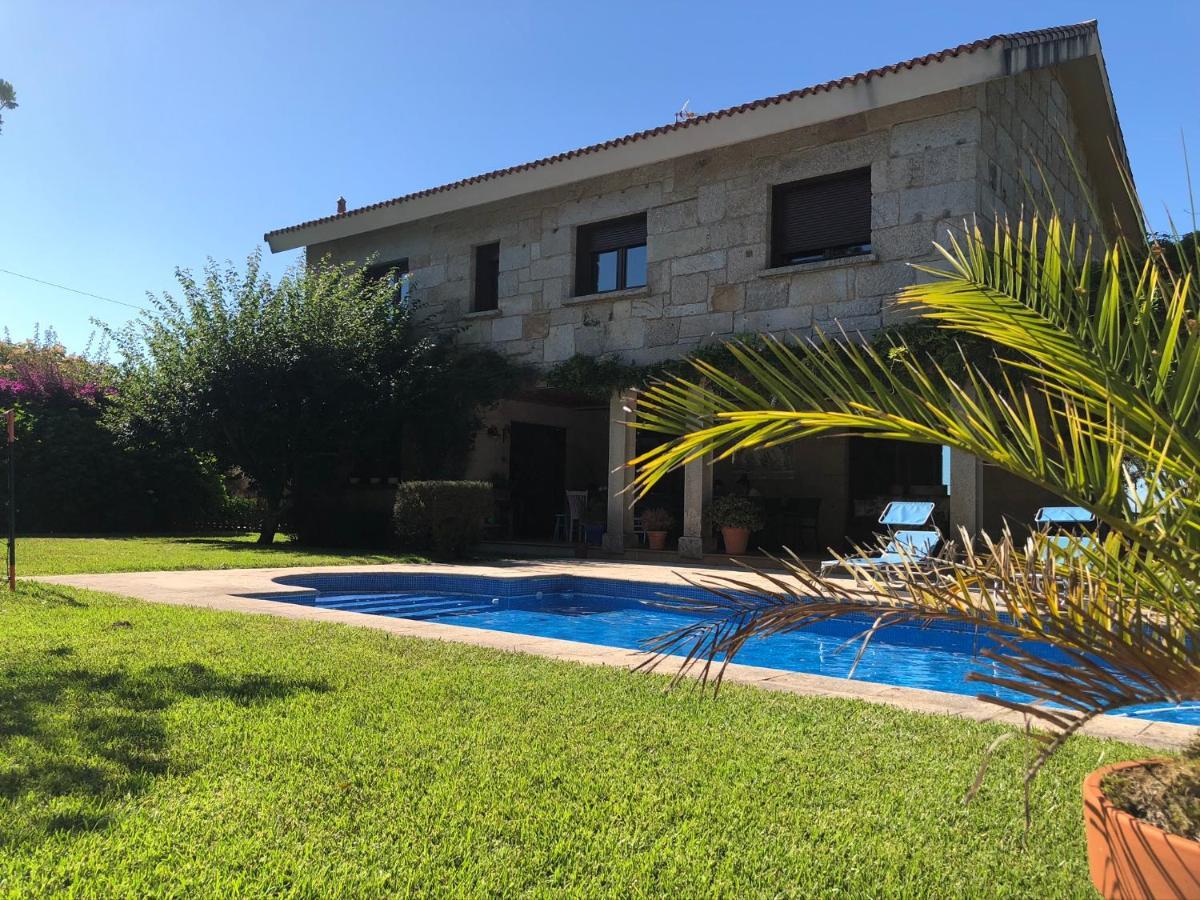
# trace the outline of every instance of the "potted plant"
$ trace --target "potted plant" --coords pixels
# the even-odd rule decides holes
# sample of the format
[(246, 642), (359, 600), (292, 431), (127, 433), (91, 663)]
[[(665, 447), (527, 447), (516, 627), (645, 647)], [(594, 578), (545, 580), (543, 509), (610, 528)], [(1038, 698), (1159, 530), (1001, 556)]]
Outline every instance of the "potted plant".
[(721, 529), (726, 553), (733, 555), (745, 554), (751, 533), (763, 528), (764, 518), (761, 506), (749, 498), (732, 495), (728, 495), (716, 499), (712, 506), (712, 520), (715, 526)]
[(1200, 897), (1200, 820), (1196, 815), (1200, 802), (1200, 740), (1192, 744), (1184, 758), (1125, 762), (1106, 766), (1091, 773), (1083, 783), (1084, 818), (1090, 870), (1094, 886), (1103, 896)]
[(644, 511), (641, 516), (642, 526), (646, 533), (649, 550), (665, 550), (669, 531), (675, 526), (675, 520), (669, 511), (660, 507), (653, 507)]
[(586, 545), (596, 546), (601, 545), (606, 528), (607, 516), (607, 506), (603, 499), (596, 498), (589, 501), (581, 517)]
[[(997, 225), (992, 236), (974, 228), (943, 251), (950, 265), (900, 292), (896, 301), (927, 321), (871, 342), (819, 334), (812, 342), (735, 344), (736, 373), (697, 361), (695, 378), (677, 377), (641, 392), (637, 406), (669, 440), (639, 458), (635, 484), (643, 495), (668, 473), (708, 453), (722, 456), (824, 435), (915, 441), (945, 445), (1042, 487), (1093, 514), (1100, 527), (1061, 543), (1042, 533), (1019, 542), (1007, 531), (978, 543), (968, 531), (955, 536), (970, 553), (944, 552), (928, 566), (855, 567), (852, 582), (812, 573), (797, 560), (782, 559), (787, 576), (771, 575), (771, 592), (756, 582), (724, 578), (713, 587), (736, 596), (714, 617), (712, 599), (694, 602), (706, 617), (651, 644), (661, 659), (672, 653), (697, 665), (731, 660), (748, 641), (851, 615), (875, 619), (876, 629), (900, 622), (946, 622), (985, 628), (998, 639), (978, 652), (983, 665), (968, 678), (983, 685), (1028, 691), (1024, 702), (983, 695), (981, 699), (1023, 713), (1039, 733), (1026, 784), (1053, 753), (1094, 719), (1130, 707), (1200, 702), (1200, 402), (1200, 244), (1175, 237), (1135, 241), (1131, 235), (1079, 255), (1081, 232), (1052, 214), (1050, 220)], [(1086, 779), (1084, 815), (1093, 883), (1107, 897), (1200, 897), (1200, 778), (1195, 761), (1145, 760), (1099, 770)]]

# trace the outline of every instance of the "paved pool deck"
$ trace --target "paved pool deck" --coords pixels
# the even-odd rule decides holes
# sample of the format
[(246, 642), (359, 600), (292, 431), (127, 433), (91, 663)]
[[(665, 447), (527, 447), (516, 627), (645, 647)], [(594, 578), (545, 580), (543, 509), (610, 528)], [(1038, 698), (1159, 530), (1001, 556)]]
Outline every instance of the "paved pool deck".
[[(409, 637), (449, 641), (588, 664), (633, 669), (646, 661), (645, 653), (593, 644), (277, 602), (261, 595), (296, 595), (299, 589), (277, 582), (283, 576), (320, 573), (385, 573), (479, 575), (501, 578), (561, 574), (669, 584), (685, 584), (689, 578), (702, 580), (707, 576), (754, 577), (739, 569), (566, 559), (518, 560), (457, 565), (414, 565), (326, 566), (39, 576), (29, 580), (114, 593), (151, 602), (367, 627)], [(923, 713), (951, 715), (982, 722), (994, 722), (1024, 727), (1024, 717), (969, 696), (731, 663), (726, 671), (725, 682), (800, 695), (850, 699), (879, 703)], [(1200, 727), (1105, 715), (1084, 726), (1083, 733), (1168, 750), (1179, 750), (1200, 733)], [(657, 671), (670, 674), (676, 672), (683, 659), (670, 656)]]

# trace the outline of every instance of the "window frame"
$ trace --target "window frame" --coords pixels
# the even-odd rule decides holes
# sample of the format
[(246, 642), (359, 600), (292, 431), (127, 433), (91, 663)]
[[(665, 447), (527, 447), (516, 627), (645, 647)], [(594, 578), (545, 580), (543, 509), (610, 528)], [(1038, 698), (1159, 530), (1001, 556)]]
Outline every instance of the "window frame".
[[(771, 220), (769, 232), (770, 244), (769, 263), (771, 268), (783, 268), (840, 259), (850, 259), (871, 254), (873, 250), (873, 239), (871, 169), (870, 165), (775, 185), (771, 189)], [(866, 182), (865, 209), (858, 210), (865, 215), (866, 225), (865, 240), (846, 243), (827, 243), (822, 247), (808, 248), (786, 252), (781, 245), (785, 242), (780, 224), (781, 204), (788, 195), (796, 193), (806, 188), (816, 188), (838, 182)]]
[[(473, 288), (471, 302), (471, 312), (491, 312), (499, 309), (499, 283), (501, 242), (497, 240), (474, 246), (472, 254), (473, 278)], [(484, 262), (493, 276), (487, 282), (487, 290), (489, 305), (481, 305), (484, 283)], [(483, 253), (494, 253), (494, 259), (483, 260)]]
[[(646, 212), (642, 212), (580, 225), (576, 227), (576, 265), (575, 296), (613, 293), (625, 290), (644, 288), (648, 283), (648, 238), (646, 231)], [(617, 228), (637, 222), (641, 228), (640, 240), (631, 240), (611, 246), (595, 239), (606, 228)], [(617, 263), (614, 288), (600, 289), (598, 261), (599, 257), (609, 253), (617, 253)], [(641, 284), (629, 285), (628, 252), (643, 247), (647, 252), (647, 257)], [(595, 243), (604, 243), (604, 249), (593, 249)]]
[(409, 300), (411, 273), (409, 267), (409, 257), (402, 257), (392, 261), (372, 264), (365, 268), (364, 275), (367, 280), (372, 281), (381, 279), (395, 271), (399, 279), (396, 289), (395, 299), (401, 304), (407, 304)]

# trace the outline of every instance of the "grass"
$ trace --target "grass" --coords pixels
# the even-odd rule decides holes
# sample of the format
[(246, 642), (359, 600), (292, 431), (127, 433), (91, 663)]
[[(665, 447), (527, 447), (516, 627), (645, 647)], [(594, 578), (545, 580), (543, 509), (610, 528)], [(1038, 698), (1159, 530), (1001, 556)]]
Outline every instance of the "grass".
[(257, 545), (255, 535), (223, 536), (187, 536), (32, 537), (18, 539), (18, 571), (20, 575), (41, 575), (199, 569), (255, 568), (306, 565), (368, 564), (398, 562), (424, 562), (423, 557), (304, 547), (280, 537), (272, 545)]
[(0, 601), (0, 894), (41, 895), (416, 895), (921, 896), (1089, 897), (1079, 786), (1083, 775), (1103, 762), (1147, 755), (1143, 749), (1086, 739), (1073, 740), (1035, 783), (1033, 829), (1025, 835), (1019, 782), (1029, 751), (1019, 740), (1001, 743), (979, 797), (967, 807), (961, 799), (998, 727), (855, 702), (809, 699), (730, 686), (716, 700), (689, 690), (663, 692), (664, 679), (339, 626), (157, 605), (48, 585), (28, 584)]

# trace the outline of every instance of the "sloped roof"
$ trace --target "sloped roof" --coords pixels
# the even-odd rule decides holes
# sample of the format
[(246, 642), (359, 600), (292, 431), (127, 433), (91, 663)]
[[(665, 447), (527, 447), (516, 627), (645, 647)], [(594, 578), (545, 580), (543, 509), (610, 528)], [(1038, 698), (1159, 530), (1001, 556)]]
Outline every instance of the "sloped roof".
[[(1030, 68), (1043, 67), (1090, 55), (1099, 59), (1103, 90), (1110, 110), (1115, 141), (1109, 140), (1123, 158), (1124, 150), (1100, 56), (1097, 23), (1093, 21), (1016, 33), (1000, 34), (870, 70), (756, 100), (520, 164), (499, 169), (268, 232), (264, 238), (275, 252), (420, 218), (453, 208), (463, 208), (496, 199), (495, 192), (479, 198), (462, 197), (462, 202), (440, 205), (446, 207), (383, 218), (377, 214), (439, 195), (466, 191), (470, 188), (568, 164), (581, 159), (606, 155), (636, 143), (659, 141), (678, 132), (712, 130), (716, 124), (763, 110), (837, 92), (891, 76), (938, 66), (986, 51), (1002, 51), (1000, 71), (993, 66), (981, 66), (978, 72), (968, 73), (963, 83), (976, 83)], [(509, 197), (549, 185), (534, 184), (511, 192)], [(691, 144), (668, 156), (697, 152)], [(1014, 58), (1014, 51), (1024, 51), (1019, 61)], [(597, 173), (582, 173), (577, 181)], [(717, 141), (713, 146), (732, 141)], [(1038, 52), (1043, 45), (1047, 52)]]

